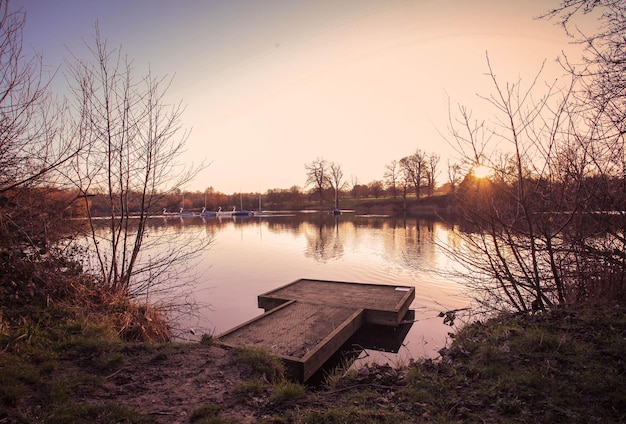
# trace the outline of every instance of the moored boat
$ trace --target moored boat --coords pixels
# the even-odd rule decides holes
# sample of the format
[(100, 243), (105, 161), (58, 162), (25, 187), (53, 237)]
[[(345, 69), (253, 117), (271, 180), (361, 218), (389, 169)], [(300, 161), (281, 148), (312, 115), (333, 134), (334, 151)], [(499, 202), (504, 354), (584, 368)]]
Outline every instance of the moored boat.
[(233, 209), (232, 214), (234, 216), (248, 216), (252, 215), (251, 211), (247, 210), (242, 210), (236, 211), (238, 210)]
[(217, 211), (215, 215), (219, 217), (232, 216), (235, 209), (234, 207), (233, 210), (234, 211), (222, 211), (222, 207), (220, 206)]
[(207, 210), (205, 209), (207, 208), (203, 207), (201, 212), (200, 213), (201, 216), (205, 217), (209, 217), (216, 216), (218, 212), (214, 211)]

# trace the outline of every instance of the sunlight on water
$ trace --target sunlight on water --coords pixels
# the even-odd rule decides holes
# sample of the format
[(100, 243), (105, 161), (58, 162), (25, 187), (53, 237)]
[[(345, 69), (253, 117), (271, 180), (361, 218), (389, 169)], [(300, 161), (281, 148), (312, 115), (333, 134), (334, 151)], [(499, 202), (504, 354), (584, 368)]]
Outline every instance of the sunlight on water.
[(178, 324), (183, 328), (194, 328), (196, 334), (206, 333), (217, 335), (263, 313), (257, 306), (257, 296), (268, 291), (302, 278), (409, 286), (416, 286), (416, 298), (410, 307), (415, 313), (415, 321), (397, 354), (367, 350), (360, 355), (367, 361), (388, 362), (404, 362), (422, 357), (436, 357), (438, 350), (446, 344), (447, 334), (451, 330), (438, 316), (439, 312), (468, 306), (470, 301), (462, 294), (464, 287), (432, 271), (446, 271), (448, 260), (440, 248), (439, 243), (453, 243), (453, 233), (443, 223), (423, 220), (376, 217), (362, 217), (346, 214), (336, 217), (323, 214), (299, 214), (290, 216), (214, 219), (189, 218), (170, 226), (161, 227), (159, 231), (188, 232), (196, 237), (210, 237), (214, 242), (200, 254), (195, 264), (195, 271), (200, 277), (193, 293), (197, 302), (211, 306), (201, 309), (199, 317)]

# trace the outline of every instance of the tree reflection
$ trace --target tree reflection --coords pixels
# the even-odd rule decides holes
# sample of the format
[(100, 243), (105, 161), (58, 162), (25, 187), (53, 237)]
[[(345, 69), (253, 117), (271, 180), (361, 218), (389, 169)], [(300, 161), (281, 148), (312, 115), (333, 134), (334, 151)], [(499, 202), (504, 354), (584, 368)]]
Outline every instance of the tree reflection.
[[(154, 219), (151, 224), (153, 228), (162, 231), (169, 229), (191, 229), (196, 226), (205, 227), (205, 231), (213, 237), (219, 238), (219, 232), (227, 228), (256, 226), (270, 233), (281, 234), (291, 234), (294, 238), (305, 237), (304, 256), (322, 263), (343, 258), (346, 254), (346, 246), (354, 246), (355, 252), (363, 248), (377, 251), (380, 258), (390, 264), (417, 269), (421, 269), (421, 263), (431, 264), (438, 261), (438, 231), (446, 226), (439, 221), (414, 217), (363, 216), (350, 214), (337, 216), (327, 213), (292, 213), (273, 216), (254, 217), (203, 218), (199, 217), (181, 218)], [(398, 264), (398, 257), (404, 258), (403, 262)], [(451, 231), (442, 237), (450, 237)]]
[(344, 246), (341, 236), (343, 232), (347, 230), (346, 226), (352, 226), (349, 222), (340, 220), (340, 216), (335, 216), (323, 214), (316, 215), (316, 223), (307, 227), (303, 233), (307, 240), (307, 247), (304, 256), (312, 258), (320, 262), (325, 262), (332, 259), (337, 259), (343, 256), (344, 252)]

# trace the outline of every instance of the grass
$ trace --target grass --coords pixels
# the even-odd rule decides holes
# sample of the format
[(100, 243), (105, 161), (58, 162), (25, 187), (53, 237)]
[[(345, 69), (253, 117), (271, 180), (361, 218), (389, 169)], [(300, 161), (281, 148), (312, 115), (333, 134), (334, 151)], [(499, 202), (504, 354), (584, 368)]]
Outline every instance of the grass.
[(390, 382), (393, 374), (381, 365), (372, 373), (348, 373), (342, 378), (332, 373), (325, 387), (307, 395), (307, 402), (316, 406), (300, 409), (294, 422), (313, 423), (359, 422), (364, 423), (397, 422), (479, 422), (483, 423), (516, 422), (561, 422), (574, 423), (626, 421), (626, 364), (623, 353), (626, 348), (626, 315), (620, 307), (564, 308), (530, 317), (504, 315), (485, 322), (467, 326), (457, 333), (453, 344), (442, 359), (417, 361), (405, 366), (396, 382)]
[(272, 402), (276, 404), (297, 399), (304, 397), (306, 394), (306, 387), (301, 384), (288, 381), (284, 381), (273, 385), (273, 390), (270, 399)]
[[(526, 420), (568, 422), (585, 421), (591, 417), (595, 420), (606, 421), (623, 420), (626, 415), (625, 389), (626, 379), (624, 364), (621, 357), (615, 356), (611, 359), (607, 351), (617, 353), (626, 347), (626, 318), (621, 310), (607, 308), (596, 312), (592, 322), (584, 322), (586, 312), (558, 309), (535, 318), (501, 317), (486, 324), (471, 325), (460, 332), (446, 360), (439, 363), (419, 363), (408, 371), (410, 384), (402, 391), (408, 399), (427, 399), (425, 412), (443, 418), (451, 414), (459, 419), (470, 420), (493, 416), (513, 422)], [(609, 315), (612, 326), (602, 323)]]
[(263, 378), (272, 383), (275, 383), (283, 381), (285, 377), (285, 366), (279, 358), (270, 354), (265, 350), (257, 348), (239, 347), (234, 350), (235, 352), (236, 364), (249, 368), (254, 376)]
[(240, 382), (235, 389), (239, 399), (242, 401), (244, 401), (253, 397), (262, 395), (264, 391), (264, 384), (259, 378), (254, 380), (249, 380)]
[(339, 364), (334, 367), (328, 371), (324, 373), (323, 383), (326, 387), (333, 388), (338, 386), (341, 382), (344, 377), (348, 372), (354, 361), (350, 359), (345, 358), (340, 360)]
[(226, 421), (221, 420), (219, 416), (220, 410), (221, 412), (221, 407), (217, 405), (205, 405), (201, 407), (196, 409), (191, 413), (189, 421), (192, 423), (207, 424), (211, 424), (226, 423)]
[[(240, 370), (241, 379), (225, 389), (233, 394), (222, 403), (200, 406), (189, 413), (190, 423), (227, 423), (232, 408), (243, 408), (268, 422), (317, 423), (336, 423), (483, 422), (488, 423), (511, 422), (626, 422), (626, 311), (618, 306), (573, 308), (559, 308), (532, 317), (503, 315), (485, 322), (466, 326), (455, 335), (454, 341), (442, 359), (417, 361), (398, 367), (375, 365), (368, 371), (346, 372), (350, 364), (346, 362), (329, 373), (322, 387), (309, 387), (286, 380), (284, 363), (264, 350), (247, 348), (232, 349), (233, 366)], [(27, 317), (3, 326), (0, 335), (0, 422), (45, 423), (144, 423), (155, 422), (155, 418), (113, 403), (81, 401), (102, 387), (107, 376), (124, 367), (129, 355), (140, 355), (149, 359), (152, 364), (166, 366), (174, 354), (190, 347), (172, 344), (130, 343), (122, 339), (111, 319), (70, 313), (61, 308), (50, 308), (36, 319)], [(204, 345), (216, 342), (207, 338)]]
[[(43, 310), (32, 308), (20, 321), (14, 319), (11, 326), (6, 323), (0, 336), (0, 422), (91, 423), (137, 423), (152, 422), (149, 418), (116, 404), (101, 403), (87, 404), (76, 400), (103, 384), (101, 376), (120, 368), (127, 358), (123, 351), (127, 345), (120, 337), (108, 315), (96, 314), (84, 315), (75, 308), (54, 306)], [(68, 362), (74, 366), (67, 367)]]

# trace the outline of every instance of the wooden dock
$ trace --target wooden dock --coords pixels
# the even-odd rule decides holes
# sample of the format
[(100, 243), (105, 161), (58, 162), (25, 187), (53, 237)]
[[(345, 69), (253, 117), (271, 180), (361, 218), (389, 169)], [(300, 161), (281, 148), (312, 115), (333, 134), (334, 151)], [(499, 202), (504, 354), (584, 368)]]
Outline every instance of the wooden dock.
[(415, 288), (370, 284), (317, 280), (301, 279), (258, 296), (258, 305), (266, 311), (263, 315), (242, 324), (222, 334), (218, 338), (224, 345), (232, 347), (256, 347), (265, 349), (283, 359), (295, 379), (306, 382), (364, 323), (396, 327), (400, 324), (415, 296)]

